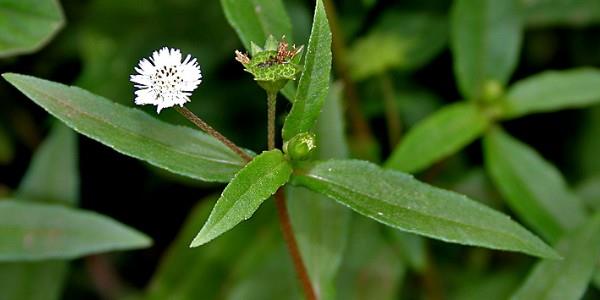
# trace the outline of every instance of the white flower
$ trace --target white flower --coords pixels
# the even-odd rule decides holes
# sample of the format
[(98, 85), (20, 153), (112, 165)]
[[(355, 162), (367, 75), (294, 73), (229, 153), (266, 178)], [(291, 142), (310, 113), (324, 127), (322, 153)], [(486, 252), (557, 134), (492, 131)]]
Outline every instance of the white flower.
[(199, 66), (196, 60), (189, 55), (182, 62), (182, 56), (180, 50), (163, 47), (162, 49), (153, 52), (152, 56), (149, 60), (145, 58), (141, 59), (135, 70), (138, 74), (130, 76), (130, 80), (138, 90), (135, 91), (135, 104), (140, 105), (151, 104), (157, 106), (158, 114), (162, 109), (178, 105), (183, 106), (185, 103), (190, 101), (189, 97), (201, 82), (202, 77)]

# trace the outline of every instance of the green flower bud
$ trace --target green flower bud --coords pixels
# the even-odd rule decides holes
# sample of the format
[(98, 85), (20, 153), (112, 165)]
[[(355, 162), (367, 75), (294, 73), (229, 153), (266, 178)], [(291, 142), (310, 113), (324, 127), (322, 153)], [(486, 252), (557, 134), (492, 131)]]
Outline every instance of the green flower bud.
[(316, 138), (314, 134), (306, 132), (298, 134), (284, 144), (283, 149), (290, 159), (295, 160), (305, 160), (311, 157), (312, 154), (317, 147), (316, 142)]
[(495, 101), (502, 97), (504, 93), (504, 89), (500, 82), (499, 82), (495, 80), (490, 80), (488, 81), (483, 84), (482, 97), (483, 102), (490, 103), (497, 102)]
[(240, 62), (245, 67), (245, 71), (251, 73), (254, 77), (255, 81), (269, 93), (276, 93), (285, 86), (289, 80), (295, 80), (301, 69), (296, 58), (298, 54), (302, 51), (303, 47), (297, 48), (293, 45), (290, 50), (286, 41), (284, 40), (277, 42), (271, 35), (265, 45), (264, 50), (251, 42), (251, 48), (252, 58), (236, 50), (236, 60)]

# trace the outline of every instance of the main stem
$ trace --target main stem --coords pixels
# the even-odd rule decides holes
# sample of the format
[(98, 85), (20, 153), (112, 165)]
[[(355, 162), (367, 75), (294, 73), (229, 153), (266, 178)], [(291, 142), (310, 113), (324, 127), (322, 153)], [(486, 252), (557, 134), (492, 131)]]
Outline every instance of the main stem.
[(174, 109), (198, 127), (203, 131), (210, 135), (214, 137), (225, 145), (237, 154), (243, 159), (247, 162), (251, 161), (252, 157), (232, 142), (201, 119), (188, 109), (185, 107), (181, 107), (175, 106)]
[[(310, 280), (306, 267), (303, 262), (292, 228), (290, 219), (287, 207), (285, 193), (283, 189), (279, 188), (275, 194), (275, 201), (279, 218), (280, 225), (286, 245), (291, 256), (298, 278), (300, 281), (306, 297), (309, 300), (316, 300), (317, 297)], [(275, 128), (276, 106), (276, 93), (268, 93), (268, 150), (272, 150), (275, 149)]]

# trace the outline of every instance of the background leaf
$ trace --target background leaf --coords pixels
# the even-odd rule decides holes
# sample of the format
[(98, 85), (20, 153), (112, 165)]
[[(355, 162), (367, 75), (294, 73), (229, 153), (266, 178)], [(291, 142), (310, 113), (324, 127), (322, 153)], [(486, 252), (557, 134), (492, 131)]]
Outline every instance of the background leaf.
[(272, 35), (278, 39), (285, 35), (288, 39), (292, 39), (292, 25), (281, 0), (221, 0), (221, 4), (226, 17), (228, 21), (235, 30), (242, 41), (246, 49), (250, 50), (250, 42), (254, 42), (259, 45), (263, 45), (269, 35)]
[(38, 204), (31, 202), (10, 200), (0, 201), (0, 236), (2, 240), (0, 244), (0, 261), (39, 260), (57, 258), (71, 259), (91, 254), (115, 250), (132, 249), (146, 247), (151, 244), (150, 239), (144, 235), (109, 218), (95, 213), (77, 210), (56, 205)]
[(509, 205), (524, 221), (549, 240), (555, 241), (565, 233), (581, 224), (586, 218), (585, 210), (581, 201), (569, 188), (559, 171), (545, 160), (531, 148), (506, 134), (500, 128), (495, 128), (487, 133), (484, 141), (486, 166), (491, 177)]
[(430, 166), (441, 159), (458, 151), (478, 137), (479, 137), (489, 124), (489, 120), (483, 114), (483, 112), (471, 103), (464, 102), (461, 102), (445, 107), (415, 125), (407, 134), (395, 149), (385, 164), (386, 167), (406, 172), (412, 173), (420, 171)]
[(0, 3), (0, 58), (8, 56), (32, 52), (43, 46), (60, 30), (64, 23), (64, 16), (57, 0), (2, 0)]
[(151, 116), (138, 110), (125, 107), (76, 87), (71, 87), (25, 75), (13, 74), (3, 74), (4, 78), (39, 105), (77, 131), (122, 153), (148, 162), (177, 174), (188, 176), (199, 180), (227, 182), (244, 164), (243, 160), (232, 151), (215, 139), (201, 132), (190, 128), (177, 126), (164, 123)]
[(564, 237), (558, 244), (556, 249), (565, 259), (558, 261), (551, 261), (547, 260), (538, 262), (529, 276), (523, 284), (511, 299), (549, 299), (572, 300), (581, 299), (592, 277), (594, 271), (597, 270), (597, 265), (600, 258), (600, 213), (596, 215), (574, 232)]
[(461, 93), (467, 99), (479, 99), (482, 95), (483, 86), (489, 81), (497, 81), (502, 85), (506, 84), (517, 64), (522, 38), (522, 10), (519, 0), (506, 0), (502, 1), (490, 0), (456, 0), (451, 11), (451, 48), (454, 60), (454, 73), (457, 78)]
[(596, 24), (600, 22), (600, 2), (593, 0), (537, 0), (535, 1), (526, 1), (522, 2), (526, 5), (527, 19), (528, 25), (537, 27), (548, 26), (558, 26), (562, 25), (581, 26)]
[(589, 106), (600, 102), (600, 89), (596, 88), (600, 85), (600, 70), (587, 68), (562, 71), (547, 71), (515, 83), (509, 90), (507, 94), (507, 101), (505, 105), (505, 111), (506, 117), (511, 118), (522, 116), (531, 113), (553, 111), (568, 108), (572, 108)]
[(262, 203), (272, 195), (282, 186), (287, 182), (292, 172), (292, 167), (281, 152), (277, 150), (266, 151), (256, 157), (241, 170), (235, 176), (222, 193), (208, 219), (198, 234), (192, 242), (191, 247), (196, 247), (204, 244), (208, 242), (234, 227), (239, 223), (250, 218)]
[(292, 138), (297, 134), (310, 131), (313, 127), (320, 113), (324, 101), (327, 96), (329, 86), (332, 56), (331, 51), (331, 33), (324, 6), (321, 0), (317, 0), (316, 4), (311, 33), (307, 49), (303, 72), (300, 78), (294, 101), (292, 108), (285, 121), (282, 132), (284, 140), (288, 140)]
[(503, 214), (458, 194), (433, 187), (418, 181), (409, 175), (395, 171), (381, 169), (375, 165), (364, 161), (350, 160), (332, 160), (318, 163), (294, 177), (294, 182), (326, 195), (351, 208), (359, 213), (392, 227), (444, 241), (504, 250), (516, 251), (547, 258), (558, 258), (557, 254), (537, 237)]
[(5, 128), (0, 125), (0, 165), (6, 164), (13, 160), (14, 154), (14, 145), (8, 134), (5, 129)]
[[(331, 201), (325, 196), (302, 187), (287, 186), (286, 190), (288, 207), (294, 233), (297, 239), (301, 254), (316, 292), (321, 300), (336, 299), (335, 282), (347, 242), (350, 217), (350, 210)], [(316, 125), (317, 141), (317, 157), (323, 159), (336, 157), (343, 158), (349, 155), (344, 133), (344, 118), (341, 101), (342, 89), (341, 84), (334, 84), (330, 90), (329, 96), (324, 105), (323, 110)]]
[[(38, 201), (44, 203), (48, 202), (70, 206), (76, 205), (79, 199), (78, 151), (76, 134), (71, 129), (56, 121), (51, 132), (34, 156), (17, 192), (22, 201)], [(49, 261), (0, 263), (0, 293), (4, 300), (55, 300), (60, 298), (65, 279), (68, 272), (68, 262), (59, 260), (47, 260)]]
[(356, 40), (348, 50), (347, 59), (350, 66), (349, 70), (354, 79), (359, 80), (379, 74), (392, 69), (407, 70), (414, 70), (425, 64), (442, 51), (448, 39), (448, 21), (446, 16), (425, 11), (399, 13), (394, 11), (386, 12), (381, 16), (378, 22), (368, 34)]

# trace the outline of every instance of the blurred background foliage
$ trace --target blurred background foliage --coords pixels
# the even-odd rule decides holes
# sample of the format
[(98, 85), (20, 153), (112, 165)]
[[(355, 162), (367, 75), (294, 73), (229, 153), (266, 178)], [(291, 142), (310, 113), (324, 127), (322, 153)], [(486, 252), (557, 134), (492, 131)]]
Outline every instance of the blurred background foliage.
[[(270, 203), (257, 216), (206, 246), (190, 250), (187, 245), (208, 214), (221, 185), (201, 183), (167, 173), (116, 152), (80, 135), (78, 160), (79, 206), (108, 215), (151, 236), (155, 244), (149, 249), (104, 255), (100, 265), (88, 260), (75, 260), (65, 282), (62, 299), (124, 298), (129, 299), (299, 299), (300, 293), (277, 227), (273, 221), (274, 209)], [(205, 78), (187, 106), (237, 143), (257, 152), (266, 147), (266, 107), (263, 92), (233, 59), (233, 51), (244, 47), (226, 20), (219, 0), (62, 0), (59, 7), (52, 1), (0, 1), (0, 71), (23, 73), (78, 86), (128, 106), (133, 106), (133, 88), (128, 79), (137, 61), (161, 46), (175, 47), (198, 58)], [(453, 72), (449, 14), (452, 0), (349, 0), (328, 2), (330, 17), (335, 13), (338, 24), (333, 33), (346, 40), (343, 49), (334, 49), (334, 60), (343, 60), (348, 67), (347, 73), (357, 93), (358, 104), (376, 136), (372, 160), (382, 161), (409, 128), (441, 107), (462, 99)], [(522, 255), (473, 248), (422, 239), (385, 228), (353, 214), (347, 243), (341, 239), (345, 254), (337, 278), (332, 278), (331, 298), (348, 299), (504, 299), (518, 287), (536, 260)], [(526, 27), (516, 70), (509, 81), (513, 82), (544, 70), (591, 66), (600, 67), (600, 0), (521, 0)], [(553, 163), (591, 208), (600, 210), (600, 106), (531, 115), (504, 123), (505, 129)], [(32, 157), (49, 134), (54, 121), (41, 109), (5, 82), (0, 81), (0, 197), (16, 192)], [(502, 211), (507, 209), (482, 167), (481, 141), (474, 142), (459, 153), (418, 174), (419, 178), (470, 196)], [(289, 0), (283, 1), (293, 24), (293, 37), (287, 37), (298, 44), (307, 44), (312, 14), (313, 1)], [(41, 16), (34, 26), (48, 30), (42, 33), (19, 25), (19, 19), (7, 9), (16, 3), (35, 10), (30, 15)], [(167, 110), (156, 117), (169, 122), (190, 125), (174, 112)], [(23, 40), (6, 40), (9, 31), (23, 30)], [(590, 300), (600, 298), (600, 291), (590, 286), (585, 297)], [(286, 101), (279, 101), (280, 112), (291, 107)], [(102, 282), (102, 268), (107, 268), (108, 282)], [(0, 299), (23, 299), (3, 295), (0, 288)], [(152, 107), (139, 107), (154, 115)], [(32, 295), (29, 299), (51, 299)], [(0, 281), (12, 276), (0, 274)]]

